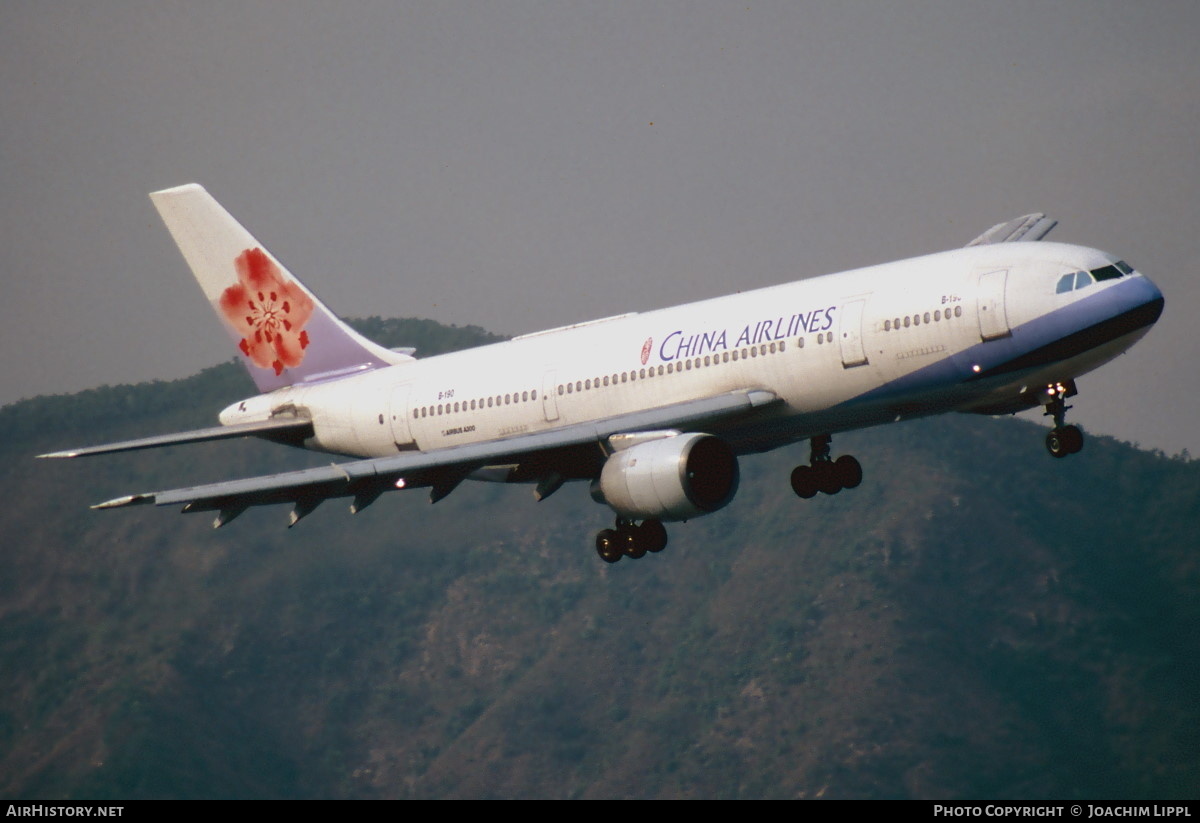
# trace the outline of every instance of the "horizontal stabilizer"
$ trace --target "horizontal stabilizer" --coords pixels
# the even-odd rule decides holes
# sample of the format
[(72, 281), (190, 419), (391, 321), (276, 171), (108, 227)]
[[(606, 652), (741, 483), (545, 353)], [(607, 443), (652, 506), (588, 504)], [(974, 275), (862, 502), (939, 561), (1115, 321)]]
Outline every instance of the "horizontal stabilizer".
[(1011, 242), (1029, 242), (1041, 240), (1057, 225), (1057, 221), (1046, 217), (1044, 213), (1032, 213), (994, 226), (967, 244), (966, 247)]
[(312, 423), (309, 419), (287, 417), (257, 422), (243, 423), (161, 435), (133, 440), (73, 449), (38, 455), (39, 458), (71, 458), (217, 440), (254, 436), (278, 442), (298, 444), (313, 434)]

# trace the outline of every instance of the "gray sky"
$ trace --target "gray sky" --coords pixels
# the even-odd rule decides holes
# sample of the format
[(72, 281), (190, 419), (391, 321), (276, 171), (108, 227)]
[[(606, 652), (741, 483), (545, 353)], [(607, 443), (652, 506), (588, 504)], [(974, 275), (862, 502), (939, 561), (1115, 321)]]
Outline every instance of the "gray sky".
[(464, 2), (10, 2), (0, 5), (0, 313), (0, 403), (100, 385), (184, 376), (233, 355), (145, 194), (153, 189), (200, 181), (335, 311), (347, 315), (416, 316), (516, 333), (727, 293), (963, 245), (994, 222), (1039, 209), (1061, 221), (1051, 238), (1114, 251), (1151, 276), (1168, 297), (1164, 316), (1145, 341), (1081, 383), (1072, 419), (1090, 429), (1168, 451), (1200, 454), (1196, 250), (1200, 226), (1200, 5), (1193, 2)]

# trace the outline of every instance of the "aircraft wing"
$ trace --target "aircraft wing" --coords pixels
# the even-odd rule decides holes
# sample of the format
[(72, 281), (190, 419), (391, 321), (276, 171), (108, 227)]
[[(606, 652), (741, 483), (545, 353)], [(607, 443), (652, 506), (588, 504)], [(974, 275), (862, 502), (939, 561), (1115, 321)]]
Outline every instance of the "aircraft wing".
[(967, 244), (966, 247), (1009, 242), (1028, 242), (1041, 240), (1057, 225), (1057, 221), (1046, 217), (1044, 213), (1032, 213), (994, 226)]
[(277, 442), (296, 444), (313, 435), (312, 423), (309, 419), (292, 417), (281, 417), (263, 421), (219, 426), (184, 432), (173, 433), (132, 440), (66, 450), (39, 455), (38, 458), (70, 458), (144, 449), (172, 445), (211, 441), (249, 436), (255, 436)]
[(612, 435), (669, 429), (697, 430), (780, 402), (774, 393), (762, 390), (739, 391), (563, 427), (549, 431), (425, 452), (413, 452), (186, 488), (129, 495), (97, 504), (92, 508), (105, 509), (145, 504), (163, 505), (184, 504), (184, 512), (219, 510), (215, 526), (224, 524), (251, 506), (288, 502), (297, 504), (292, 514), (293, 523), (327, 498), (353, 496), (355, 512), (366, 506), (387, 490), (432, 486), (431, 499), (436, 503), (471, 473), (486, 466), (533, 464), (533, 470), (557, 471), (558, 459), (569, 460), (578, 448), (602, 458), (600, 448)]

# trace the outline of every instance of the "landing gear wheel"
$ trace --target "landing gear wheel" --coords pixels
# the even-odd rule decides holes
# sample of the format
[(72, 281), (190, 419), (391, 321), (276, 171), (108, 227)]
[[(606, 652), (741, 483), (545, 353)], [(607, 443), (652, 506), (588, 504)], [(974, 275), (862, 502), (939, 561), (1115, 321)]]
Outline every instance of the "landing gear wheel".
[(1046, 435), (1045, 444), (1048, 452), (1055, 458), (1062, 458), (1071, 453), (1068, 442), (1068, 438), (1064, 436), (1062, 429), (1054, 428)]
[(638, 527), (628, 526), (618, 532), (617, 539), (623, 553), (632, 559), (639, 559), (645, 555), (647, 550), (641, 539)]
[(1080, 452), (1083, 446), (1084, 440), (1083, 432), (1076, 425), (1067, 425), (1061, 429), (1061, 436), (1067, 447), (1068, 453), (1072, 454)]
[(623, 554), (617, 531), (610, 529), (603, 529), (596, 535), (596, 550), (602, 560), (610, 564), (618, 562)]
[(660, 520), (650, 519), (643, 522), (638, 528), (638, 541), (648, 552), (655, 553), (660, 552), (666, 547), (668, 538), (667, 532)]
[(838, 493), (843, 487), (837, 470), (834, 463), (826, 461), (815, 465), (814, 464), (813, 468), (817, 478), (817, 485), (819, 490), (828, 495), (833, 495)]
[(857, 459), (849, 455), (842, 455), (833, 464), (842, 489), (853, 489), (861, 484), (863, 477), (862, 467)]
[(857, 459), (849, 455), (843, 455), (835, 461), (831, 459), (830, 452), (831, 437), (827, 435), (821, 435), (810, 438), (811, 450), (809, 465), (796, 466), (791, 475), (792, 490), (801, 498), (810, 499), (820, 492), (833, 496), (844, 489), (853, 489), (861, 484), (863, 477), (862, 467)]
[(795, 494), (802, 499), (810, 499), (816, 495), (818, 491), (813, 467), (806, 465), (800, 465), (795, 468), (791, 475), (791, 485)]

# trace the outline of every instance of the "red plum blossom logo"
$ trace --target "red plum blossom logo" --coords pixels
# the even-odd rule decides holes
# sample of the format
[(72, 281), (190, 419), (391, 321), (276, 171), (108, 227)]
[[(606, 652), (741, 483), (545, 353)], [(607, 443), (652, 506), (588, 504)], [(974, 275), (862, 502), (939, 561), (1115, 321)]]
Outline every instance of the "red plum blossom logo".
[(285, 280), (278, 266), (259, 248), (247, 249), (234, 260), (239, 282), (226, 289), (219, 300), (220, 309), (228, 321), (242, 337), (239, 348), (259, 368), (272, 368), (278, 376), (285, 367), (291, 368), (300, 364), (310, 340), (304, 328), (314, 309), (313, 300), (293, 281)]

